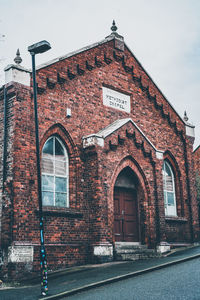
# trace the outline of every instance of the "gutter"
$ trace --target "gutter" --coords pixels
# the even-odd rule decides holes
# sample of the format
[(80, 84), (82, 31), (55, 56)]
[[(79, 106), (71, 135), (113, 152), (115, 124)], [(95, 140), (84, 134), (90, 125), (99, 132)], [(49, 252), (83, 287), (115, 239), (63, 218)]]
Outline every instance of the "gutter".
[[(9, 89), (9, 86), (7, 89), (5, 85), (4, 86), (4, 101), (3, 106), (4, 104), (3, 113), (4, 114), (3, 121), (3, 128), (4, 132), (3, 141), (3, 158), (2, 183), (2, 199), (5, 195), (5, 184), (7, 177), (7, 168), (8, 144), (8, 119), (8, 115), (7, 117), (8, 111), (8, 102), (7, 93)], [(13, 200), (14, 196), (13, 195), (14, 191), (13, 190), (13, 185), (11, 181), (9, 188), (10, 190), (10, 200), (11, 200), (9, 216), (10, 218), (10, 237), (9, 242), (11, 243), (13, 239), (13, 220), (14, 218), (13, 213), (14, 215), (13, 206)], [(1, 203), (1, 216), (0, 216), (2, 219), (2, 210), (3, 206)]]

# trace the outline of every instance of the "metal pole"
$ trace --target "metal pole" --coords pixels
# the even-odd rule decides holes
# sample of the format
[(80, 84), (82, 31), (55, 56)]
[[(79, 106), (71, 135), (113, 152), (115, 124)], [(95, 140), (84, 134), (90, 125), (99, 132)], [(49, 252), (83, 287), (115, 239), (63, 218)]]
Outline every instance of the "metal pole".
[(37, 168), (37, 173), (38, 195), (39, 209), (40, 231), (40, 243), (41, 241), (40, 250), (40, 255), (41, 277), (41, 293), (44, 297), (46, 295), (48, 291), (47, 270), (47, 261), (45, 248), (44, 241), (44, 231), (43, 220), (42, 199), (41, 178), (40, 158), (39, 139), (38, 117), (37, 102), (37, 90), (36, 79), (35, 58), (35, 53), (31, 52), (32, 59), (32, 63), (33, 85), (34, 104), (35, 122), (35, 132), (36, 146)]

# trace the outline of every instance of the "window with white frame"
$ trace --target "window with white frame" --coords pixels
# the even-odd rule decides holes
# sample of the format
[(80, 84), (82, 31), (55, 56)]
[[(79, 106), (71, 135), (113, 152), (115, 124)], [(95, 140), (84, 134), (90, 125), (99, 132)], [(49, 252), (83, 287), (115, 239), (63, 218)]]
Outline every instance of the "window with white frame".
[(69, 188), (68, 184), (69, 162), (68, 154), (63, 144), (59, 138), (55, 136), (51, 136), (45, 143), (43, 147), (42, 154), (42, 201), (44, 206), (69, 207)]
[(175, 186), (174, 175), (172, 169), (170, 165), (167, 161), (164, 161), (162, 172), (163, 176), (163, 183), (164, 195), (165, 213), (166, 216), (177, 216), (176, 203)]

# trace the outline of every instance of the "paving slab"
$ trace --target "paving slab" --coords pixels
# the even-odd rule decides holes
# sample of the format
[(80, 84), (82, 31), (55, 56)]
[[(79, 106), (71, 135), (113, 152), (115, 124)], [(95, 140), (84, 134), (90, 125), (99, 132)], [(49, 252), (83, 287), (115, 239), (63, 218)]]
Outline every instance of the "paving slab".
[(27, 300), (46, 299), (60, 299), (65, 296), (74, 294), (83, 290), (89, 289), (113, 282), (140, 275), (147, 272), (151, 272), (161, 268), (168, 267), (173, 264), (180, 263), (187, 260), (200, 258), (200, 246), (196, 246), (188, 249), (182, 249), (164, 257), (143, 260), (120, 262), (113, 262), (104, 264), (83, 266), (71, 268), (50, 274), (49, 273), (48, 284), (49, 291), (47, 296), (42, 298), (40, 294), (40, 285), (38, 281), (37, 285), (30, 281), (26, 283), (27, 284), (14, 287), (5, 287), (0, 290), (0, 299), (3, 300), (23, 299)]

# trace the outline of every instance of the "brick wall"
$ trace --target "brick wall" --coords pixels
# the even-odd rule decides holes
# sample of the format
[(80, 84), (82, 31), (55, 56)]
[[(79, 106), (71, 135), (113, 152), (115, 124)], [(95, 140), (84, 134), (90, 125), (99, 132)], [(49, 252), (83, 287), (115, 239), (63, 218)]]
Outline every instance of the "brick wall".
[[(37, 71), (38, 87), (38, 108), (40, 143), (41, 151), (46, 139), (52, 135), (58, 135), (68, 151), (69, 157), (69, 208), (60, 208), (44, 207), (45, 241), (47, 248), (48, 265), (50, 269), (57, 269), (76, 264), (82, 264), (92, 260), (92, 245), (100, 243), (107, 243), (114, 244), (113, 224), (114, 216), (113, 192), (116, 179), (121, 170), (126, 167), (131, 168), (138, 178), (138, 197), (140, 237), (140, 241), (154, 248), (160, 241), (177, 242), (192, 242), (196, 237), (197, 217), (195, 213), (195, 200), (192, 196), (193, 192), (193, 182), (190, 167), (192, 159), (190, 154), (192, 141), (189, 141), (185, 134), (185, 125), (141, 66), (137, 60), (125, 46), (124, 52), (114, 49), (113, 40), (107, 42), (52, 64)], [(13, 82), (15, 96), (12, 101), (13, 121), (9, 134), (12, 147), (8, 157), (9, 165), (8, 171), (10, 180), (6, 179), (5, 203), (12, 200), (12, 209), (5, 209), (2, 219), (4, 240), (6, 232), (12, 232), (12, 240), (7, 244), (26, 243), (34, 246), (34, 261), (31, 267), (31, 272), (36, 272), (38, 268), (38, 262), (39, 230), (35, 147), (33, 101), (31, 89)], [(162, 170), (163, 159), (157, 157), (155, 149), (160, 150), (170, 162), (175, 173), (178, 214), (178, 218), (165, 218), (163, 193)], [(96, 133), (118, 119), (131, 118), (134, 123), (129, 122), (105, 138), (103, 147), (96, 145), (83, 149), (82, 140), (83, 136)], [(103, 105), (102, 94), (102, 86), (130, 95), (131, 107), (130, 114)], [(66, 116), (66, 108), (71, 108), (71, 117)], [(19, 265), (15, 264), (11, 267), (16, 271)]]
[(198, 207), (199, 217), (200, 215), (200, 147), (198, 146), (193, 153), (194, 167), (195, 176), (195, 180), (197, 191), (197, 197)]
[(193, 155), (194, 165), (195, 171), (199, 173), (200, 175), (200, 146), (199, 146), (194, 150)]

